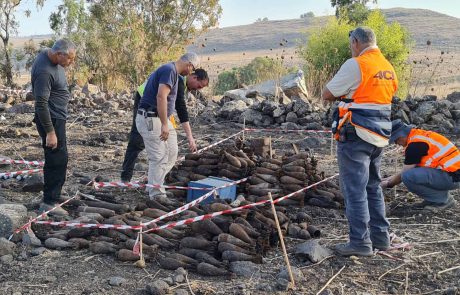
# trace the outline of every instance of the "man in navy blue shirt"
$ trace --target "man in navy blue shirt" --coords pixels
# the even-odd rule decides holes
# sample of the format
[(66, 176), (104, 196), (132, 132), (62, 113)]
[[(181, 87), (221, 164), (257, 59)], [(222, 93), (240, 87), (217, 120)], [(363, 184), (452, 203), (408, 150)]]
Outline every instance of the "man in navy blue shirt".
[[(178, 149), (177, 144), (177, 135), (173, 125), (169, 118), (174, 111), (178, 88), (179, 75), (188, 75), (192, 73), (198, 65), (199, 59), (195, 53), (186, 53), (179, 60), (161, 66), (149, 76), (143, 95), (139, 104), (139, 109), (136, 118), (136, 126), (143, 139), (148, 157), (149, 164), (148, 179), (148, 184), (159, 185), (163, 184), (166, 175), (174, 165), (177, 158)], [(164, 189), (154, 188), (148, 188), (150, 198), (164, 197), (166, 193)]]

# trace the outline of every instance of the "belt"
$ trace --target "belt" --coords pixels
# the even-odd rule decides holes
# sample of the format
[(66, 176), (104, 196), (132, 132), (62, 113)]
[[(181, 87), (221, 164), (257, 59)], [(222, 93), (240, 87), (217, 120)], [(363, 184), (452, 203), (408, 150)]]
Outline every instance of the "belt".
[(143, 109), (139, 109), (137, 112), (137, 114), (141, 115), (145, 117), (158, 117), (158, 113), (154, 111), (147, 111)]

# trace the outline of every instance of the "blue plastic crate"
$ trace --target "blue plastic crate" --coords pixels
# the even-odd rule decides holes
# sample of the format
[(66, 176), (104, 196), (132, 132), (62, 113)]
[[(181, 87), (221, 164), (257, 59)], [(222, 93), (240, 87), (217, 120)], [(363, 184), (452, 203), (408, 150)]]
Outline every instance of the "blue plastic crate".
[[(189, 182), (188, 186), (191, 187), (210, 188), (214, 188), (223, 186), (229, 183), (233, 182), (233, 180), (222, 178), (210, 176), (210, 177), (197, 181), (193, 181)], [(232, 201), (236, 199), (236, 185), (228, 187), (217, 190), (218, 198), (223, 199), (228, 199)], [(187, 202), (190, 202), (200, 197), (209, 192), (210, 191), (204, 190), (188, 190), (187, 195)], [(206, 199), (200, 204), (205, 204), (212, 203), (214, 199), (214, 194)]]

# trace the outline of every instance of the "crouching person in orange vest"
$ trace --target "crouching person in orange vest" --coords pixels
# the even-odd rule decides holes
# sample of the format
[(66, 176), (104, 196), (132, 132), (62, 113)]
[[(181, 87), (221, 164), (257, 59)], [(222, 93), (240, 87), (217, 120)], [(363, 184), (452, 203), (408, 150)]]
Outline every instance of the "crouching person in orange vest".
[(405, 150), (404, 166), (401, 172), (383, 180), (381, 184), (382, 188), (390, 188), (403, 182), (409, 191), (414, 193), (425, 200), (420, 203), (420, 207), (428, 211), (437, 212), (455, 206), (456, 202), (449, 191), (460, 187), (460, 152), (458, 148), (444, 136), (435, 132), (417, 129), (412, 126), (405, 124), (399, 120), (392, 121), (392, 131), (390, 142), (403, 146)]
[(335, 250), (339, 255), (348, 256), (352, 255), (367, 256), (373, 255), (372, 247), (384, 251), (390, 247), (389, 232), (389, 223), (385, 216), (385, 207), (383, 194), (380, 185), (380, 165), (383, 147), (388, 145), (391, 132), (391, 104), (392, 98), (396, 91), (398, 83), (393, 66), (387, 61), (377, 46), (375, 34), (369, 27), (359, 27), (349, 33), (349, 40), (353, 58), (347, 60), (323, 91), (322, 98), (329, 101), (339, 100), (338, 111), (335, 115), (332, 129), (338, 142), (337, 152), (340, 186), (345, 199), (346, 213), (349, 225), (349, 242), (336, 245)]

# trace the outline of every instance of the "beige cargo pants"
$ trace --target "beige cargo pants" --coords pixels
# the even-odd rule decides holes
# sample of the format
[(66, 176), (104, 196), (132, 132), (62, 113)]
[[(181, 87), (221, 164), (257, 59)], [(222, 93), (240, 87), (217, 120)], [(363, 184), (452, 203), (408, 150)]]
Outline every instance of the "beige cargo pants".
[[(138, 114), (136, 117), (136, 126), (143, 139), (149, 162), (148, 179), (148, 184), (160, 185), (164, 184), (165, 177), (175, 164), (178, 152), (177, 139), (177, 134), (171, 122), (168, 119), (169, 133), (168, 140), (163, 142), (160, 138), (161, 130), (161, 120), (157, 117), (145, 117)], [(153, 198), (158, 195), (163, 194), (166, 192), (164, 188), (147, 188), (150, 198)]]

